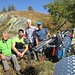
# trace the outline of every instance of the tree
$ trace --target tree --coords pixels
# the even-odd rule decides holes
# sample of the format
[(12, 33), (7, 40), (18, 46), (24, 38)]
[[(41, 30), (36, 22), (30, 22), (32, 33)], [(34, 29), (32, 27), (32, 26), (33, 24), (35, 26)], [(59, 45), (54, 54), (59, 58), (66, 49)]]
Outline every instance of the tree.
[(11, 6), (9, 4), (8, 8), (8, 12), (11, 11)]
[(34, 11), (34, 10), (31, 5), (30, 7), (29, 5), (28, 10), (33, 11)]
[(15, 11), (16, 10), (14, 6), (15, 5), (9, 5), (8, 8), (8, 12), (11, 11)]
[(1, 12), (7, 12), (5, 7), (4, 6)]
[(54, 2), (50, 2), (49, 4), (44, 5), (44, 9), (48, 9), (47, 10), (53, 17), (53, 24), (57, 26), (55, 27), (59, 26), (58, 22), (59, 24), (61, 20), (62, 23), (61, 19), (64, 18), (65, 18), (64, 22), (63, 22), (65, 25), (66, 21), (72, 22), (70, 23), (74, 24), (75, 20), (75, 1), (73, 0), (54, 0)]
[(14, 6), (15, 5), (11, 5), (11, 10), (14, 11), (16, 10)]
[(64, 10), (63, 6), (63, 2), (60, 0), (54, 0), (54, 2), (50, 2), (49, 4), (44, 5), (44, 8), (47, 9), (50, 14), (51, 15), (52, 15), (53, 20), (52, 24), (57, 28), (58, 28), (62, 21), (61, 22), (61, 18), (63, 13), (63, 8)]
[(74, 25), (71, 26), (75, 27), (75, 1), (73, 0), (64, 0), (65, 6), (64, 6), (66, 10), (65, 9), (66, 14), (63, 16), (66, 17), (68, 20), (69, 21)]

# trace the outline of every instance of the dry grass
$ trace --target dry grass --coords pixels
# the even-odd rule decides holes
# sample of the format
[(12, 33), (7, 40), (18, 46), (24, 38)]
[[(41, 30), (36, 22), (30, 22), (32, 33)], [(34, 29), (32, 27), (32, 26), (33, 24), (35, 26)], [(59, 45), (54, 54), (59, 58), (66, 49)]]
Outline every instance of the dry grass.
[[(9, 27), (6, 25), (9, 20), (10, 20), (10, 16), (13, 15), (16, 17), (21, 18), (21, 17), (25, 17), (26, 19), (30, 18), (32, 21), (32, 25), (38, 26), (35, 24), (39, 21), (42, 21), (43, 25), (44, 26), (50, 28), (48, 26), (52, 27), (50, 26), (52, 26), (51, 21), (52, 23), (51, 16), (47, 14), (46, 14), (33, 11), (11, 11), (3, 14), (7, 14), (9, 16), (7, 20), (5, 21), (4, 22), (0, 27), (0, 31), (2, 35), (2, 32), (7, 28)], [(12, 34), (12, 33), (11, 32), (11, 34)], [(0, 36), (1, 38), (1, 35)]]
[[(53, 63), (49, 61), (38, 61), (34, 62), (33, 59), (31, 65), (27, 65), (29, 64), (26, 62), (27, 61), (23, 59), (19, 61), (19, 63), (22, 69), (22, 72), (26, 75), (53, 75), (54, 67), (55, 63)], [(0, 63), (0, 75), (4, 75), (5, 73), (3, 69), (2, 63)], [(16, 75), (15, 71), (14, 71), (10, 62), (9, 62), (11, 73), (11, 75)]]
[[(32, 25), (38, 26), (36, 24), (38, 21), (42, 21), (43, 24), (43, 27), (47, 27), (51, 34), (54, 33), (54, 31), (56, 32), (58, 32), (55, 30), (55, 25), (52, 25), (53, 24), (51, 15), (48, 14), (44, 14), (45, 13), (35, 12), (35, 11), (11, 11), (4, 14), (8, 14), (9, 15), (9, 18), (11, 15), (14, 15), (15, 17), (21, 18), (21, 17), (25, 17), (27, 20), (29, 18), (32, 20)], [(61, 28), (61, 30), (65, 30), (66, 28), (70, 28), (71, 27), (71, 24), (69, 22), (66, 23), (66, 25), (64, 25), (64, 27)], [(3, 28), (6, 28), (6, 26), (3, 26)], [(3, 30), (0, 28), (0, 30)], [(5, 23), (4, 23), (5, 24)], [(54, 31), (53, 31), (54, 30)]]
[(33, 11), (12, 11), (7, 13), (9, 15), (13, 15), (19, 18), (22, 17), (26, 17), (28, 19), (29, 17), (32, 21), (32, 24), (35, 25), (36, 25), (37, 20), (38, 21), (42, 21), (44, 25), (47, 25), (47, 23), (50, 23), (51, 26), (52, 19), (51, 21), (51, 16), (47, 14), (37, 12)]
[(22, 68), (25, 75), (53, 75), (54, 67), (55, 63), (52, 63), (54, 62), (43, 60), (45, 61), (33, 61), (33, 59), (31, 65), (26, 65), (28, 64), (24, 63), (23, 59), (20, 64)]

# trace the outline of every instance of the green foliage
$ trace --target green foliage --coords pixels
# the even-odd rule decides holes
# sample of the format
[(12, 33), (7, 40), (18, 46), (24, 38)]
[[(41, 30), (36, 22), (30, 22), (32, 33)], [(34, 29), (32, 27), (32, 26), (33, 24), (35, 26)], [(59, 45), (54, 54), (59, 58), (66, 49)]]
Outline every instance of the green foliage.
[(30, 7), (29, 5), (28, 10), (33, 11), (34, 11), (34, 10), (31, 5)]
[[(59, 25), (59, 22), (61, 18), (66, 18), (64, 19), (70, 22), (74, 25), (75, 23), (74, 24), (75, 20), (75, 1), (73, 0), (54, 0), (54, 1), (49, 3), (49, 4), (44, 5), (44, 8), (48, 10), (48, 11), (53, 17), (53, 24), (55, 25)], [(61, 24), (63, 21), (65, 20), (61, 21)]]
[(11, 6), (9, 4), (8, 8), (8, 12), (11, 11)]
[(15, 5), (9, 5), (8, 8), (8, 12), (11, 11), (15, 11), (16, 10), (14, 6)]
[(53, 63), (49, 61), (45, 61), (43, 62), (39, 65), (38, 65), (37, 69), (40, 71), (40, 75), (53, 75), (54, 67), (55, 63)]
[(4, 6), (1, 12), (4, 13), (2, 12), (7, 12), (6, 8)]
[[(53, 21), (52, 25), (53, 24), (55, 26), (60, 25), (62, 22), (60, 19), (62, 18), (64, 7), (63, 8), (64, 5), (62, 1), (60, 0), (54, 0), (54, 2), (52, 2), (46, 5), (44, 5), (44, 8), (48, 10), (48, 12), (52, 15)], [(61, 23), (59, 24), (59, 20)]]
[(68, 20), (73, 23), (75, 22), (75, 1), (73, 0), (64, 0), (65, 5), (65, 9), (67, 14), (65, 15)]
[(14, 6), (15, 5), (11, 5), (11, 10), (14, 11), (16, 10)]

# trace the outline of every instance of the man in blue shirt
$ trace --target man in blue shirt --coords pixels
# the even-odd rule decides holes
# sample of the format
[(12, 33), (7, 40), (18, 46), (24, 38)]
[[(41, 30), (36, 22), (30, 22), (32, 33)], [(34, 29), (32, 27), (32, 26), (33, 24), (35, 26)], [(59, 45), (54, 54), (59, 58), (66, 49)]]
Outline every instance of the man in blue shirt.
[[(36, 45), (38, 45), (41, 41), (45, 40), (47, 35), (50, 36), (50, 34), (47, 29), (42, 27), (42, 22), (37, 22), (38, 30), (35, 31), (36, 39)], [(38, 59), (38, 55), (36, 51), (35, 50), (37, 61)], [(44, 49), (38, 51), (40, 51), (43, 55), (43, 50)]]
[(37, 46), (39, 41), (40, 42), (44, 40), (44, 38), (45, 40), (47, 35), (50, 36), (50, 32), (49, 34), (48, 31), (46, 28), (42, 28), (42, 22), (37, 22), (38, 30), (37, 29), (35, 33), (36, 35), (36, 44)]

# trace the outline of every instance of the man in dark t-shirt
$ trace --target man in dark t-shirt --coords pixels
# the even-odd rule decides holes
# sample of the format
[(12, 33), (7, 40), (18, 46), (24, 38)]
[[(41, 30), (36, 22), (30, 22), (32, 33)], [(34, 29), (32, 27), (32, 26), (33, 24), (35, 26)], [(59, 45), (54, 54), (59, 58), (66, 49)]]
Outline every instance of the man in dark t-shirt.
[(25, 53), (27, 53), (29, 60), (31, 60), (31, 55), (29, 50), (28, 49), (28, 44), (24, 37), (23, 36), (24, 32), (21, 28), (18, 32), (19, 35), (17, 37), (13, 38), (12, 44), (12, 48), (19, 58), (23, 58)]

